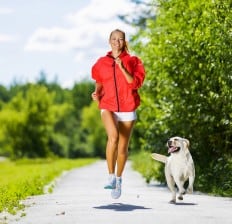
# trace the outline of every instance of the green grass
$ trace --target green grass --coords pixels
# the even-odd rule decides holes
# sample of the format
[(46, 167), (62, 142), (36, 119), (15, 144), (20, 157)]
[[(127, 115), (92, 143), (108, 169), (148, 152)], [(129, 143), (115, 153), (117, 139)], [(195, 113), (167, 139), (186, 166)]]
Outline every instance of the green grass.
[(148, 184), (151, 180), (160, 180), (156, 177), (158, 177), (160, 173), (160, 168), (163, 168), (164, 166), (162, 163), (155, 161), (152, 159), (151, 154), (150, 152), (143, 151), (139, 151), (141, 152), (134, 154), (130, 156), (130, 158), (132, 161), (132, 167), (142, 175), (145, 179)]
[[(44, 187), (61, 174), (63, 171), (78, 167), (84, 166), (96, 161), (96, 159), (77, 159), (73, 160), (69, 159), (38, 159), (32, 160), (25, 159), (12, 162), (14, 161), (8, 161), (0, 162), (0, 212), (6, 211), (14, 215), (20, 208), (22, 210), (24, 206), (19, 202), (29, 196), (43, 194), (44, 192)], [(52, 191), (52, 189), (49, 190)]]

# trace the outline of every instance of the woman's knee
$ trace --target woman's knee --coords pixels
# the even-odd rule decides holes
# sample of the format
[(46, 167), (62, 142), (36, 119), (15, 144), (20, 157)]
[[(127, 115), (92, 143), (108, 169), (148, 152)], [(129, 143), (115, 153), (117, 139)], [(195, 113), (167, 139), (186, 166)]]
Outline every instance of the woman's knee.
[(118, 145), (119, 140), (119, 136), (116, 134), (112, 135), (109, 135), (108, 138), (108, 143), (112, 144), (113, 145)]
[(129, 157), (128, 156), (128, 151), (126, 150), (118, 150), (118, 157), (125, 158)]

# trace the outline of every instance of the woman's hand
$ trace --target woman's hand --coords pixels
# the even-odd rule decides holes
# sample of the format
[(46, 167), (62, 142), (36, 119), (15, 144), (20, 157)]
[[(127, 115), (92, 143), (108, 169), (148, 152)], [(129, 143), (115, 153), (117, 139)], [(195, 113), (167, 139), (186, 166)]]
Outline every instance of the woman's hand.
[(128, 83), (132, 83), (133, 81), (133, 77), (127, 70), (124, 66), (122, 61), (118, 56), (115, 60), (115, 62), (119, 67), (124, 75)]
[(91, 94), (92, 99), (95, 101), (99, 101), (100, 99), (100, 98), (99, 94), (95, 91)]
[(118, 57), (115, 59), (115, 63), (120, 67), (121, 70), (123, 68), (123, 64), (121, 59)]
[(92, 99), (95, 101), (100, 101), (100, 100), (102, 96), (102, 84), (98, 83), (96, 83), (95, 86), (95, 90), (91, 95)]

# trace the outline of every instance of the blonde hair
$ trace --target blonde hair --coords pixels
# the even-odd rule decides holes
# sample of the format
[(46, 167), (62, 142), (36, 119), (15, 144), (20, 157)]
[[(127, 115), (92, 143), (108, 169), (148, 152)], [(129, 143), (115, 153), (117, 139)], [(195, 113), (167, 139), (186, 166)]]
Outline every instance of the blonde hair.
[(126, 50), (124, 51), (129, 52), (128, 46), (128, 42), (126, 40), (126, 36), (125, 32), (119, 29), (117, 29), (113, 30), (110, 34), (109, 39), (111, 39), (111, 37), (114, 32), (118, 32), (122, 33), (124, 41), (125, 45), (124, 43), (123, 51)]

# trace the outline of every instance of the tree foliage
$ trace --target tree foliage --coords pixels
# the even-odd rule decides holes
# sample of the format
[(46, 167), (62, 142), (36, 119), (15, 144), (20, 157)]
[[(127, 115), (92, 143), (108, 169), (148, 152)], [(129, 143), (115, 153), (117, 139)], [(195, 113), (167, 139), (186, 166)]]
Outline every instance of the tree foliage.
[(98, 108), (96, 102), (92, 102), (89, 107), (85, 107), (82, 112), (82, 122), (81, 127), (83, 131), (87, 133), (86, 137), (87, 147), (86, 151), (90, 151), (92, 156), (100, 156), (104, 158), (105, 156), (105, 150), (106, 138), (105, 131), (103, 125), (101, 121), (100, 113)]
[[(96, 145), (90, 140), (95, 138), (93, 130), (101, 124), (101, 120), (97, 118), (94, 126), (90, 122), (88, 127), (82, 125), (83, 121), (88, 114), (99, 115), (99, 111), (89, 105), (92, 101), (91, 94), (94, 88), (94, 83), (85, 81), (75, 84), (72, 89), (68, 89), (62, 88), (57, 82), (48, 83), (46, 79), (46, 74), (42, 73), (36, 84), (19, 84), (15, 83), (9, 89), (1, 85), (0, 92), (0, 155), (5, 155), (14, 158), (31, 157), (29, 158), (54, 156), (65, 157), (69, 157), (73, 158), (87, 156), (103, 156), (102, 151), (98, 148), (104, 148), (103, 141), (95, 141)], [(98, 135), (105, 135), (101, 132), (98, 132)], [(89, 111), (86, 114), (81, 111)], [(89, 122), (84, 120), (84, 123)]]
[(13, 157), (17, 158), (26, 157), (47, 157), (50, 153), (49, 142), (52, 137), (53, 130), (53, 126), (57, 121), (62, 112), (61, 108), (56, 107), (53, 103), (53, 94), (47, 92), (46, 87), (37, 85), (31, 85), (25, 95), (20, 91), (1, 112), (2, 123), (4, 127), (5, 135), (8, 137), (4, 140), (8, 143), (7, 145), (11, 151)]
[[(232, 16), (231, 12), (232, 4), (229, 0), (204, 1), (200, 0), (193, 1), (173, 0), (159, 0), (153, 9), (156, 14), (156, 19), (146, 19), (147, 28), (139, 31), (137, 35), (133, 37), (134, 48), (143, 59), (147, 71), (146, 82), (142, 94), (143, 102), (139, 112), (141, 119), (138, 125), (143, 135), (140, 139), (141, 147), (147, 150), (166, 153), (165, 142), (171, 136), (178, 135), (188, 138), (191, 143), (191, 151), (196, 162), (197, 178), (196, 182), (199, 189), (205, 189), (212, 190), (219, 183), (223, 183), (221, 187), (222, 191), (229, 190), (232, 183), (230, 172), (232, 160), (232, 107), (232, 96), (231, 92), (232, 84)], [(211, 181), (211, 186), (206, 186), (207, 181)]]

